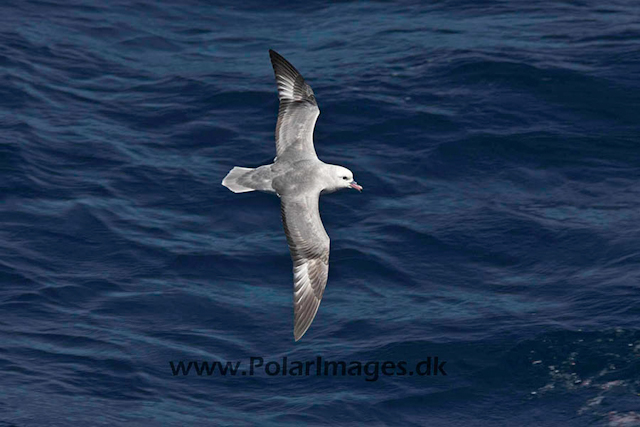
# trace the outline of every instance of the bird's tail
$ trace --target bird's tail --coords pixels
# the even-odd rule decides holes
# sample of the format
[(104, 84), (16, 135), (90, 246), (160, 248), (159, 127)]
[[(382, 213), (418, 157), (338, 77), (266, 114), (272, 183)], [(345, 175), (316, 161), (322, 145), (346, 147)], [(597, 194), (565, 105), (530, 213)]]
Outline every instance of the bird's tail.
[(236, 166), (230, 171), (222, 181), (222, 185), (226, 187), (235, 193), (240, 193), (253, 191), (256, 189), (242, 185), (242, 178), (248, 173), (254, 170), (253, 168), (249, 168), (241, 167)]

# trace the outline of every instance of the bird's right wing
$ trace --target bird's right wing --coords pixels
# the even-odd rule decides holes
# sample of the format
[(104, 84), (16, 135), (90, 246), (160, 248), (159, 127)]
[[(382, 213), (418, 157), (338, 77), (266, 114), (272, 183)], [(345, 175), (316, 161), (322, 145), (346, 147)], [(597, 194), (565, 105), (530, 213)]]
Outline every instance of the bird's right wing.
[(300, 74), (291, 64), (275, 51), (269, 50), (270, 56), (276, 79), (280, 103), (275, 135), (277, 157), (281, 159), (286, 151), (290, 157), (301, 158), (308, 158), (317, 157), (313, 143), (313, 133), (316, 121), (320, 112), (313, 91)]
[(307, 196), (282, 196), (281, 201), (281, 211), (283, 224), (293, 263), (294, 289), (293, 297), (294, 305), (294, 337), (296, 341), (302, 337), (312, 323), (317, 311), (327, 283), (330, 245), (330, 240), (322, 224), (319, 212), (319, 194)]

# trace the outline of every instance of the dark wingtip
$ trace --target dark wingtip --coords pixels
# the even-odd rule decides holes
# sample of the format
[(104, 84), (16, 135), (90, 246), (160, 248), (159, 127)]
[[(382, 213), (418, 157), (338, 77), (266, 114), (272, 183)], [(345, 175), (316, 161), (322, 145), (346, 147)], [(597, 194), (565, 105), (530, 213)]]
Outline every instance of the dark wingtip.
[(269, 53), (270, 57), (273, 63), (275, 60), (284, 60), (284, 58), (277, 52), (275, 50), (269, 49)]
[(269, 49), (270, 58), (276, 79), (280, 100), (287, 99), (291, 101), (305, 101), (317, 106), (317, 104), (312, 90), (306, 83), (299, 71), (288, 61), (274, 50)]
[(269, 48), (269, 53), (272, 64), (276, 73), (288, 71), (295, 76), (296, 75), (300, 74), (290, 62), (288, 61), (281, 55), (277, 52)]

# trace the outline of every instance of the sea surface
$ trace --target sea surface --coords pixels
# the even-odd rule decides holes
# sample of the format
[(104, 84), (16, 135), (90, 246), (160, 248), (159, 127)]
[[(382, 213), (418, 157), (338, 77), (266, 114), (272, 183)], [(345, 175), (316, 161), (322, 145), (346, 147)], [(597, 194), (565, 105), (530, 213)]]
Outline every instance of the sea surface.
[[(640, 3), (629, 1), (491, 1), (445, 0), (432, 2), (98, 1), (4, 0), (0, 7), (0, 426), (298, 426), (302, 425), (503, 426), (640, 426)], [(320, 159), (351, 168), (364, 192), (346, 191), (321, 197), (321, 214), (331, 241), (329, 281), (316, 319), (301, 341), (294, 343), (291, 262), (281, 223), (278, 197), (261, 193), (233, 194), (220, 183), (233, 166), (255, 167), (273, 161), (278, 98), (268, 52), (271, 47), (293, 63), (314, 90), (321, 110), (314, 138)], [(438, 356), (439, 375), (356, 374), (273, 374), (286, 357), (290, 366), (314, 362), (321, 360), (379, 368), (385, 362), (413, 367)], [(271, 366), (246, 375), (173, 370), (181, 362), (238, 363), (245, 369), (253, 358)]]

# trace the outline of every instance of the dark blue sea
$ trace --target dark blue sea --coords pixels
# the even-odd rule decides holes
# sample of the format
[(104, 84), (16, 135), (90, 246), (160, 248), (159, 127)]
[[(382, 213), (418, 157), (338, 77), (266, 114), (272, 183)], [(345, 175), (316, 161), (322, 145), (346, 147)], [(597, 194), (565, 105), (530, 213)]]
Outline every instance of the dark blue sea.
[[(0, 7), (0, 426), (388, 426), (640, 426), (640, 4), (630, 1), (497, 1), (443, 0), (432, 2), (87, 1), (5, 0)], [(220, 184), (232, 166), (255, 167), (273, 161), (278, 98), (267, 49), (275, 49), (296, 66), (314, 90), (321, 112), (315, 132), (315, 147), (321, 160), (349, 167), (365, 191), (345, 191), (321, 197), (321, 215), (331, 242), (329, 281), (316, 319), (300, 342), (293, 339), (292, 267), (276, 196), (260, 193), (233, 194)], [(381, 371), (385, 362), (412, 368), (436, 357), (443, 371), (426, 375)], [(293, 374), (282, 367), (285, 356), (289, 365), (335, 361), (336, 372)], [(238, 374), (193, 369), (205, 361), (212, 366), (241, 363)], [(272, 365), (241, 376), (251, 361)], [(369, 371), (341, 373), (339, 362)], [(173, 370), (181, 362), (193, 370)]]

